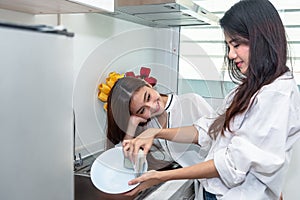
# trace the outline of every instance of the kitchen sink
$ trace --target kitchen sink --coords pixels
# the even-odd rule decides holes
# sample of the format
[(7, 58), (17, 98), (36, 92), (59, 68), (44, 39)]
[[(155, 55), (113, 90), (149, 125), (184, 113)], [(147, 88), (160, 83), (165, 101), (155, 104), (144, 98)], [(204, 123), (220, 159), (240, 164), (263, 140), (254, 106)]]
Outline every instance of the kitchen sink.
[[(162, 195), (166, 200), (169, 199), (184, 200), (193, 199), (194, 195), (194, 188), (192, 180), (185, 180), (171, 181), (161, 184), (152, 187), (142, 192), (136, 197), (126, 197), (120, 194), (108, 194), (101, 191), (96, 188), (93, 184), (90, 177), (90, 170), (94, 160), (102, 153), (98, 153), (87, 157), (83, 159), (81, 163), (74, 166), (74, 182), (75, 200), (153, 200), (157, 200), (157, 198), (161, 199)], [(162, 170), (170, 170), (175, 169), (181, 167), (175, 162), (170, 165)]]

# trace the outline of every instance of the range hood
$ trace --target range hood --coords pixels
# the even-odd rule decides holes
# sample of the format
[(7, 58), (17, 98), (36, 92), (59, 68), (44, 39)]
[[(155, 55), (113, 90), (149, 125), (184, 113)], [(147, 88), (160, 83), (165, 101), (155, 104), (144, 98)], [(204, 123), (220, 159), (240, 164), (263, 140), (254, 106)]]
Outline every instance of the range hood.
[(191, 0), (115, 0), (115, 11), (111, 13), (101, 13), (103, 14), (144, 25), (154, 27), (170, 27), (185, 26), (208, 25), (214, 25), (218, 24), (218, 18), (215, 14), (211, 13), (200, 6)]

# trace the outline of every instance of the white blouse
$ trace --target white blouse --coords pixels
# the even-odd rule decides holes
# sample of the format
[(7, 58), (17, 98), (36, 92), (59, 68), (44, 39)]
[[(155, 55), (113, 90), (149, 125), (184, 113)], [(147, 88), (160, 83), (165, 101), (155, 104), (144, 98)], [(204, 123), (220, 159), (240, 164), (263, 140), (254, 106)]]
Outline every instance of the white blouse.
[[(212, 142), (212, 148), (210, 149), (206, 160), (213, 159), (218, 172), (221, 178), (201, 179), (200, 181), (206, 190), (217, 195), (217, 199), (228, 200), (236, 199), (241, 200), (278, 200), (283, 188), (284, 180), (290, 162), (292, 146), (300, 136), (300, 94), (294, 79), (291, 77), (290, 73), (286, 73), (270, 84), (261, 88), (253, 98), (253, 105), (242, 114), (236, 116), (230, 125), (234, 133), (225, 131), (225, 136), (218, 136), (214, 142), (207, 134), (208, 129), (213, 120), (204, 117), (195, 122), (194, 125), (198, 130), (199, 134), (199, 143), (202, 147)], [(235, 92), (234, 91), (229, 94), (225, 100), (224, 108), (228, 107)]]

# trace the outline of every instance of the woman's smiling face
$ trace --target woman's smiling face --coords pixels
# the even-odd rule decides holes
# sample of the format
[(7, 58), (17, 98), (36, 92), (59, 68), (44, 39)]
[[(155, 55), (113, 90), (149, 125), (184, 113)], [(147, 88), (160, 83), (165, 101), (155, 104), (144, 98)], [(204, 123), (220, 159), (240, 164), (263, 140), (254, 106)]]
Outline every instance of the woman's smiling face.
[(229, 49), (228, 56), (229, 59), (234, 61), (235, 65), (238, 67), (242, 74), (246, 74), (247, 70), (249, 66), (249, 46), (246, 42), (245, 39), (241, 40), (240, 39), (236, 39), (229, 37), (226, 33), (225, 36), (225, 40), (227, 44)]
[(141, 117), (145, 119), (148, 119), (155, 116), (161, 115), (164, 111), (164, 107), (162, 99), (160, 95), (157, 91), (152, 88), (147, 86), (143, 86), (137, 91), (133, 94), (131, 98), (130, 107), (131, 115), (135, 115)]

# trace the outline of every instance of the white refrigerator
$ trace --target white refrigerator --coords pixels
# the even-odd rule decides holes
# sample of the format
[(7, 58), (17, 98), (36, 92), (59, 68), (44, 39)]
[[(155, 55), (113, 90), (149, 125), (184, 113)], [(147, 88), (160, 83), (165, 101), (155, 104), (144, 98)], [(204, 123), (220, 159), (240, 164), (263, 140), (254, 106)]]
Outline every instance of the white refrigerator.
[(72, 99), (73, 77), (73, 59), (72, 34), (65, 30), (57, 30), (51, 27), (43, 26), (26, 26), (15, 24), (0, 23), (0, 58), (0, 132), (1, 136), (0, 143), (1, 160), (0, 181), (0, 199), (13, 200), (72, 200), (74, 195), (73, 182), (73, 118)]

